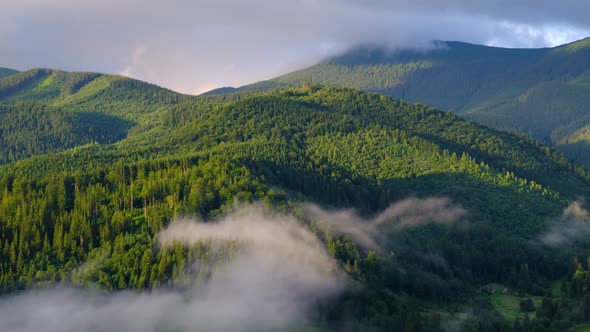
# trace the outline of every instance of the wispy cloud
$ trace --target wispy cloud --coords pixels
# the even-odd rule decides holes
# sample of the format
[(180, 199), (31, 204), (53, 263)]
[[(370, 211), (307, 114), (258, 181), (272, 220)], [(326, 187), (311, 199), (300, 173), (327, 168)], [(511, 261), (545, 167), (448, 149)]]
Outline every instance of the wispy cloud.
[(455, 204), (448, 198), (410, 198), (392, 204), (372, 219), (361, 218), (354, 210), (327, 211), (311, 204), (303, 205), (303, 209), (308, 217), (322, 225), (329, 227), (330, 231), (340, 234), (348, 235), (355, 241), (370, 250), (382, 250), (379, 242), (382, 235), (390, 231), (400, 230), (430, 223), (450, 224), (467, 216), (467, 211), (460, 206)]
[(590, 237), (590, 212), (585, 208), (584, 203), (580, 201), (577, 201), (570, 204), (563, 212), (561, 218), (550, 223), (549, 230), (542, 234), (540, 238), (543, 243), (550, 246), (555, 246), (571, 244), (572, 242)]

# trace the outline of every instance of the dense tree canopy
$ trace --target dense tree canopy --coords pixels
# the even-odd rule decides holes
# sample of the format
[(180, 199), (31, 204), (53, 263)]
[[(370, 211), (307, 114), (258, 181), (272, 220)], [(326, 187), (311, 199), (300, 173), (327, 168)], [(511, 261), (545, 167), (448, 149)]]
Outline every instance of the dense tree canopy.
[[(590, 38), (550, 49), (512, 49), (491, 47), (455, 42), (436, 42), (429, 50), (391, 50), (385, 47), (362, 47), (325, 61), (317, 65), (270, 80), (239, 88), (238, 91), (261, 90), (272, 87), (313, 82), (321, 84), (341, 86), (379, 93), (429, 105), (443, 110), (456, 112), (467, 118), (492, 127), (520, 132), (531, 136), (545, 144), (553, 145), (576, 160), (588, 164), (589, 141), (587, 133), (590, 122), (590, 114), (587, 106), (590, 101)], [(225, 93), (227, 89), (211, 93)]]
[[(402, 330), (438, 330), (459, 311), (457, 305), (466, 301), (482, 309), (463, 324), (477, 330), (512, 329), (512, 322), (507, 322), (476, 293), (479, 285), (493, 280), (532, 294), (543, 295), (549, 284), (571, 273), (571, 251), (551, 249), (535, 241), (549, 226), (544, 222), (560, 214), (571, 201), (590, 195), (588, 171), (553, 150), (527, 138), (476, 125), (450, 114), (376, 94), (312, 85), (268, 91), (204, 97), (187, 97), (140, 82), (106, 75), (78, 74), (40, 70), (10, 76), (0, 84), (5, 94), (0, 99), (1, 139), (0, 194), (0, 291), (6, 292), (58, 282), (99, 286), (107, 290), (156, 288), (182, 286), (193, 278), (207, 278), (191, 275), (190, 263), (209, 258), (207, 245), (157, 247), (155, 237), (175, 216), (192, 215), (208, 221), (223, 214), (237, 202), (265, 201), (268, 206), (298, 213), (298, 203), (310, 201), (330, 208), (354, 208), (367, 218), (386, 208), (390, 203), (409, 197), (448, 197), (469, 211), (469, 222), (449, 225), (429, 224), (390, 234), (385, 252), (368, 251), (349, 237), (315, 229), (325, 246), (360, 287), (323, 306), (319, 324), (329, 329), (347, 321), (353, 329)], [(314, 221), (301, 216), (302, 224), (314, 230)], [(586, 247), (579, 243), (575, 255), (586, 255)]]

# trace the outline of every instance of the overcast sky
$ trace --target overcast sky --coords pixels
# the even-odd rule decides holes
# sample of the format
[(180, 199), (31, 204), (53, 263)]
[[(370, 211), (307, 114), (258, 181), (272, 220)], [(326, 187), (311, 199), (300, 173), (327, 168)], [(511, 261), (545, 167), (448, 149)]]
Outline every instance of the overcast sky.
[(583, 0), (304, 0), (0, 0), (0, 66), (22, 70), (39, 67), (121, 74), (144, 80), (185, 93), (198, 93), (222, 86), (238, 86), (273, 77), (307, 65), (359, 43), (376, 42), (396, 46), (424, 45), (428, 40), (457, 40), (506, 47), (540, 47), (553, 46), (590, 36), (590, 1)]

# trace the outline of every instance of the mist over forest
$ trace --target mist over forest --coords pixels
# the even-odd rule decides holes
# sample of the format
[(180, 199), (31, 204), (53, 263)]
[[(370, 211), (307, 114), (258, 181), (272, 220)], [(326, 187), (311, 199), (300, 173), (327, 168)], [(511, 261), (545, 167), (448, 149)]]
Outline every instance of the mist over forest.
[(515, 332), (590, 331), (590, 25), (586, 15), (590, 8), (584, 1), (513, 1), (509, 2), (337, 0), (315, 1), (126, 1), (6, 0), (0, 7), (0, 332), (101, 332), (278, 331)]

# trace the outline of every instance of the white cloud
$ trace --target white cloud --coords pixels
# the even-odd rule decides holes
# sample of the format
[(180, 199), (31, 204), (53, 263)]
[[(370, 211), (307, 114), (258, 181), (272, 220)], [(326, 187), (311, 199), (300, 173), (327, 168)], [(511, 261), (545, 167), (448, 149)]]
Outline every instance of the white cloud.
[(573, 41), (582, 39), (589, 36), (588, 30), (581, 29), (565, 25), (547, 25), (535, 26), (504, 21), (496, 25), (496, 34), (485, 43), (491, 46), (512, 47), (546, 47), (561, 45)]
[(550, 222), (548, 230), (540, 236), (540, 241), (549, 246), (570, 245), (579, 240), (587, 239), (590, 235), (590, 213), (585, 207), (584, 202), (579, 201), (575, 201), (565, 208), (560, 219)]
[(120, 75), (129, 76), (136, 76), (136, 74), (144, 69), (145, 63), (144, 56), (145, 58), (146, 49), (144, 45), (138, 44), (135, 48), (131, 57), (130, 63), (124, 70), (119, 73)]

